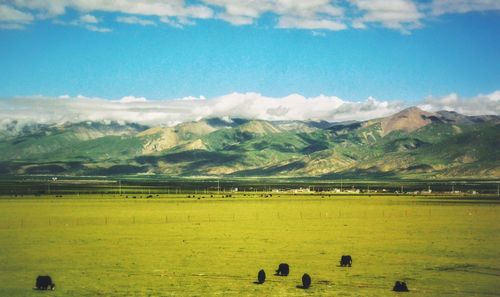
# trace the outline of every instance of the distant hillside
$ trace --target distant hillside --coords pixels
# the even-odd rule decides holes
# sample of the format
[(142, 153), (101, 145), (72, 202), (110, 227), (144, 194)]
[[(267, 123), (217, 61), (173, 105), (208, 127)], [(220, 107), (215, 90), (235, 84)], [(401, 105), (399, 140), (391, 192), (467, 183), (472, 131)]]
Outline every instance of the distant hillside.
[(447, 111), (431, 113), (412, 106), (389, 117), (359, 122), (345, 122), (341, 123), (286, 121), (275, 122), (244, 119), (205, 119), (195, 122), (183, 123), (173, 127), (148, 127), (131, 123), (103, 122), (64, 123), (58, 125), (22, 124), (14, 122), (0, 126), (0, 174), (51, 174), (86, 175), (159, 174), (175, 176), (302, 176), (327, 177), (340, 175), (355, 177), (447, 178), (462, 177), (500, 178), (500, 116), (467, 116)]

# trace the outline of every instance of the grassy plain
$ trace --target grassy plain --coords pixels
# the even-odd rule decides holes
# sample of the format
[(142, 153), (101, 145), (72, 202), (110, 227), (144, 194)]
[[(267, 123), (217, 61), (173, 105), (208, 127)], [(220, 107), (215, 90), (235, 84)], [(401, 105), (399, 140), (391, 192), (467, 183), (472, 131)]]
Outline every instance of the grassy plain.
[[(405, 280), (410, 288), (409, 296), (499, 296), (500, 288), (500, 202), (496, 200), (477, 200), (384, 196), (337, 196), (329, 197), (274, 194), (272, 198), (260, 198), (261, 195), (196, 199), (172, 195), (149, 199), (126, 199), (117, 195), (67, 196), (60, 198), (29, 197), (0, 199), (0, 296), (342, 296), (397, 296), (390, 290), (396, 280)], [(57, 286), (54, 292), (32, 291), (36, 275), (51, 274)], [(296, 288), (304, 271), (310, 273), (313, 282), (309, 291)], [(291, 273), (288, 277), (272, 276), (281, 261), (290, 264)], [(354, 265), (350, 268), (337, 267), (342, 254), (352, 254)], [(260, 268), (267, 272), (267, 282), (262, 285), (253, 284)]]

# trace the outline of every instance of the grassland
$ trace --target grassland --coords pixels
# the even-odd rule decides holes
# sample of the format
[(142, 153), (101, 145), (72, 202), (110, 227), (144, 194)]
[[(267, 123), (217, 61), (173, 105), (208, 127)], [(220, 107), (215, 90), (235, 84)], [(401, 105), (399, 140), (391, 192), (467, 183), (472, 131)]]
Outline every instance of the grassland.
[[(409, 296), (498, 296), (500, 269), (500, 204), (498, 200), (424, 198), (396, 196), (338, 196), (329, 197), (274, 194), (272, 198), (260, 198), (260, 195), (205, 198), (199, 199), (163, 194), (151, 199), (126, 199), (117, 195), (84, 195), (59, 198), (28, 197), (0, 199), (0, 296), (168, 296), (395, 296), (391, 289), (396, 280), (406, 280), (410, 289)], [(57, 286), (55, 291), (42, 293), (32, 290), (36, 275), (51, 274)], [(282, 261), (290, 264), (291, 272), (288, 277), (273, 277), (272, 273)], [(309, 291), (296, 288), (304, 271), (311, 275), (313, 282)], [(351, 254), (354, 260), (352, 268), (337, 267), (342, 254)], [(269, 277), (264, 285), (254, 285), (257, 273), (263, 267)]]

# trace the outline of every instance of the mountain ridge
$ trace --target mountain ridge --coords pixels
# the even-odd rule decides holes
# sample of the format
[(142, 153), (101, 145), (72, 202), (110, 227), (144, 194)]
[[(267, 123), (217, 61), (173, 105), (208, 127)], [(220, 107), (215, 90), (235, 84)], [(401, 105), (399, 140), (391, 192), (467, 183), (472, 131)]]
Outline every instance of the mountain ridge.
[(464, 177), (471, 176), (493, 178), (500, 178), (500, 143), (497, 136), (500, 131), (500, 117), (491, 115), (481, 116), (468, 116), (449, 111), (427, 112), (414, 106), (387, 117), (362, 121), (336, 122), (280, 121), (210, 118), (192, 122), (182, 123), (172, 127), (150, 127), (134, 123), (98, 122), (65, 123), (57, 125), (44, 125), (38, 124), (20, 129), (11, 127), (0, 131), (0, 174), (59, 174), (74, 175), (159, 174), (173, 176), (295, 176), (320, 177), (335, 174), (358, 174), (362, 176), (434, 177)]

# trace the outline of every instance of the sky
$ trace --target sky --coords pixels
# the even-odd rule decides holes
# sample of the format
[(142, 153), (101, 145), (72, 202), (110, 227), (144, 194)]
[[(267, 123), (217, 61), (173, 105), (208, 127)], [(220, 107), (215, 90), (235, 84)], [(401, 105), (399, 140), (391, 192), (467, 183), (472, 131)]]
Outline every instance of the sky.
[[(408, 106), (417, 105), (428, 110), (448, 109), (470, 114), (487, 113), (500, 115), (500, 0), (308, 0), (204, 0), (194, 1), (172, 0), (0, 0), (0, 106), (3, 119), (25, 118), (27, 108), (34, 110), (34, 120), (41, 120), (39, 114), (48, 121), (88, 119), (97, 114), (96, 103), (123, 111), (113, 116), (108, 112), (98, 118), (114, 117), (126, 120), (133, 112), (137, 119), (150, 123), (171, 123), (211, 116), (245, 116), (265, 119), (346, 120), (382, 116)], [(184, 108), (180, 116), (176, 111), (180, 106)]]

